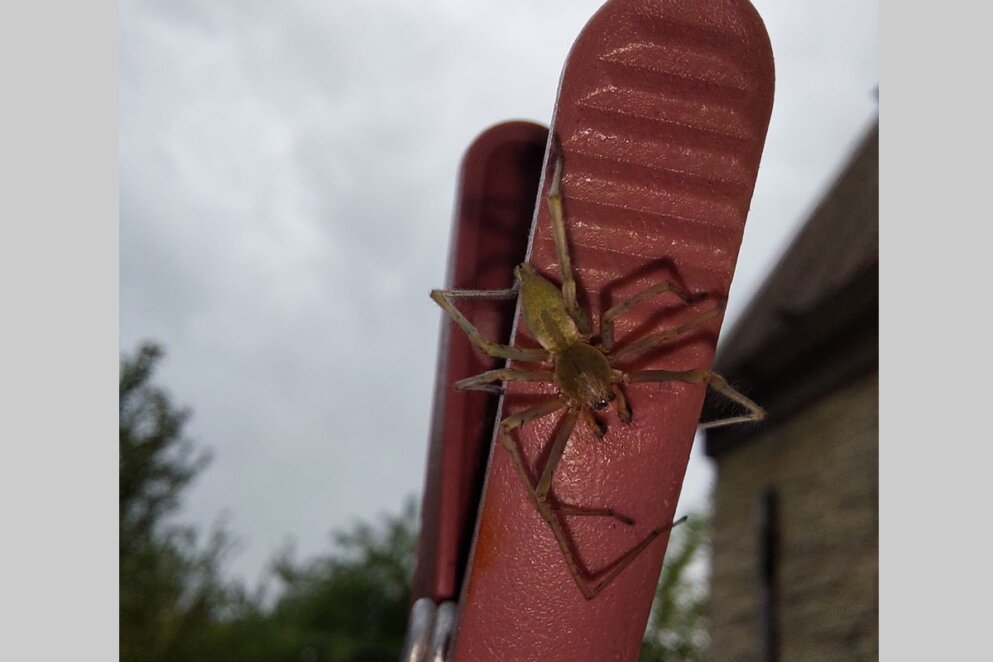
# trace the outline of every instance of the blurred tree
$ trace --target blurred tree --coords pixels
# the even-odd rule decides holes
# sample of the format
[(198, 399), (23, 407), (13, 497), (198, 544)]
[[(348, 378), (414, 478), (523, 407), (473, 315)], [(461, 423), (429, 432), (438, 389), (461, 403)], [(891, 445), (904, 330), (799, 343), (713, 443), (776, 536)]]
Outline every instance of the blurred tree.
[(122, 553), (128, 552), (154, 536), (164, 517), (177, 508), (179, 493), (210, 459), (205, 454), (195, 455), (192, 441), (182, 436), (184, 426), (189, 416), (189, 410), (175, 408), (166, 392), (150, 383), (154, 369), (163, 352), (158, 345), (147, 343), (140, 347), (135, 356), (122, 358), (119, 381), (120, 497), (120, 546)]
[(708, 539), (709, 516), (692, 513), (686, 523), (673, 529), (639, 658), (640, 662), (694, 662), (701, 659), (709, 640), (706, 631), (705, 611), (708, 591), (705, 576)]
[(251, 596), (238, 584), (223, 580), (222, 568), (232, 546), (228, 535), (218, 527), (203, 544), (194, 528), (170, 522), (178, 507), (181, 493), (206, 466), (210, 458), (183, 434), (190, 410), (177, 407), (165, 391), (153, 383), (154, 369), (164, 353), (158, 345), (148, 343), (121, 360), (119, 385), (120, 593), (120, 658), (122, 662), (193, 662), (234, 659), (244, 662), (393, 662), (398, 658), (405, 630), (417, 526), (415, 499), (410, 499), (400, 515), (386, 517), (380, 526), (358, 523), (350, 530), (334, 534), (335, 547), (328, 555), (297, 563), (287, 548), (273, 563), (273, 572), (280, 585), (279, 595), (267, 606), (261, 589)]
[(194, 451), (193, 442), (182, 435), (189, 411), (175, 407), (167, 393), (151, 383), (155, 365), (162, 355), (161, 347), (151, 343), (142, 345), (132, 357), (122, 357), (119, 381), (119, 449), (120, 533), (119, 543), (120, 581), (120, 650), (122, 662), (150, 662), (199, 659), (195, 652), (199, 641), (207, 637), (212, 620), (240, 596), (238, 590), (225, 585), (220, 578), (220, 566), (230, 546), (226, 533), (217, 529), (201, 550), (194, 529), (165, 522), (178, 506), (179, 494), (206, 465), (209, 456)]
[(273, 613), (276, 622), (294, 623), (307, 637), (312, 661), (337, 660), (355, 662), (396, 661), (401, 651), (410, 599), (410, 584), (417, 531), (416, 504), (411, 497), (399, 516), (386, 516), (378, 528), (359, 522), (351, 530), (334, 534), (335, 551), (327, 556), (301, 564), (295, 564), (287, 551), (274, 563), (275, 572), (286, 588)]
[(241, 662), (301, 661), (312, 662), (395, 662), (401, 651), (410, 599), (410, 582), (417, 528), (415, 501), (410, 499), (400, 515), (385, 517), (378, 527), (359, 522), (350, 530), (334, 534), (334, 547), (330, 553), (304, 562), (294, 562), (290, 548), (285, 549), (273, 562), (273, 571), (280, 584), (278, 597), (272, 607), (261, 609), (261, 600), (244, 602), (237, 617), (218, 623), (210, 650), (217, 658), (237, 659)]

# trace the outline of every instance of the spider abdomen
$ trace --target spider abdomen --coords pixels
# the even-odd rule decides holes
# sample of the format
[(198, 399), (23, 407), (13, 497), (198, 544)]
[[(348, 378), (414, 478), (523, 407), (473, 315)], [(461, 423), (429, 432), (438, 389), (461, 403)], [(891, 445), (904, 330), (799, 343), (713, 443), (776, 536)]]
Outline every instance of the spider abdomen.
[(525, 325), (542, 347), (554, 353), (560, 352), (581, 340), (579, 329), (567, 310), (565, 301), (558, 287), (536, 273), (531, 265), (524, 263), (515, 270), (515, 276), (520, 284), (523, 317)]
[(563, 396), (571, 402), (596, 410), (603, 409), (613, 400), (612, 369), (606, 356), (600, 351), (586, 342), (578, 342), (556, 354), (554, 361), (556, 382)]

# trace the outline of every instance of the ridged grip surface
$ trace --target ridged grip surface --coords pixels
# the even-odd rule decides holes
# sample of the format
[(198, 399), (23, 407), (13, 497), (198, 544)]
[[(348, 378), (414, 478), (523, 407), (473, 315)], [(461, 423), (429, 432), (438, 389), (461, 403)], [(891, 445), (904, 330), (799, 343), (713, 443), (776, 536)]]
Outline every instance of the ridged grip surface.
[[(746, 0), (611, 0), (592, 18), (575, 44), (564, 70), (553, 127), (564, 155), (563, 195), (568, 237), (582, 304), (597, 322), (602, 310), (663, 278), (675, 280), (694, 293), (708, 293), (708, 298), (688, 308), (669, 294), (642, 305), (620, 319), (615, 330), (619, 346), (657, 330), (676, 326), (708, 309), (729, 290), (771, 111), (774, 79), (770, 44), (760, 17)], [(636, 660), (668, 537), (660, 536), (596, 598), (587, 602), (575, 585), (553, 535), (536, 510), (499, 440), (495, 441), (468, 577), (463, 589), (454, 657), (458, 662)], [(656, 527), (672, 521), (703, 400), (704, 387), (680, 383), (644, 383), (627, 387), (635, 422), (622, 426), (612, 405), (602, 418), (610, 428), (605, 438), (597, 441), (585, 425), (576, 426), (551, 489), (557, 499), (574, 505), (613, 508), (636, 519), (632, 528), (606, 518), (565, 518), (583, 565), (593, 571), (605, 567)], [(710, 367), (721, 320), (715, 320), (702, 332), (622, 366), (626, 369), (663, 368), (677, 370)], [(528, 261), (557, 283), (560, 279), (545, 200), (555, 155), (545, 165)], [(555, 415), (527, 425), (518, 435), (533, 473), (546, 455), (560, 416)], [(501, 418), (553, 395), (553, 388), (514, 383), (508, 386)], [(518, 321), (516, 343), (534, 346)]]

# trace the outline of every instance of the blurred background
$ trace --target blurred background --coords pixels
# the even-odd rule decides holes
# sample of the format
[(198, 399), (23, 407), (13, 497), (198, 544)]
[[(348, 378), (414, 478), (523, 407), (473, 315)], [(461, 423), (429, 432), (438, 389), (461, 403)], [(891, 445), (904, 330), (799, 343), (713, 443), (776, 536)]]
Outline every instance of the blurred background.
[[(196, 659), (239, 647), (241, 659), (394, 659), (405, 618), (406, 553), (416, 532), (413, 508), (422, 485), (441, 314), (427, 293), (444, 282), (457, 170), (464, 150), (483, 129), (511, 118), (549, 122), (560, 72), (571, 43), (601, 2), (314, 1), (122, 3), (120, 9), (120, 326), (122, 361), (122, 659)], [(752, 362), (781, 330), (761, 323), (785, 296), (800, 317), (835, 282), (822, 278), (805, 299), (761, 289), (809, 219), (816, 218), (877, 120), (878, 6), (873, 2), (754, 0), (768, 28), (776, 59), (776, 101), (724, 327)], [(706, 513), (715, 487), (715, 464), (748, 440), (695, 446), (679, 510)], [(669, 555), (706, 548), (702, 534), (689, 530)], [(772, 377), (740, 363), (726, 366), (757, 386)], [(668, 579), (694, 584), (685, 614), (695, 613), (699, 576)], [(780, 409), (788, 417), (824, 393), (823, 389)], [(825, 220), (815, 239), (846, 236)], [(750, 323), (761, 290), (769, 302)], [(708, 636), (685, 636), (703, 648)], [(686, 650), (667, 659), (694, 659)]]

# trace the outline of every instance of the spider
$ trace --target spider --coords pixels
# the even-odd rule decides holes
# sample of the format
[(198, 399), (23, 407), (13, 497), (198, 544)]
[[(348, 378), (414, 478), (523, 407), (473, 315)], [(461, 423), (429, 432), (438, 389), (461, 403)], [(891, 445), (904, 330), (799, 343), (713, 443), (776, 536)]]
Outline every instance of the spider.
[[(501, 420), (498, 433), (538, 512), (551, 529), (561, 549), (573, 579), (586, 599), (592, 599), (603, 589), (658, 536), (684, 521), (685, 517), (656, 528), (598, 575), (584, 572), (560, 519), (560, 515), (610, 516), (628, 526), (635, 521), (609, 508), (582, 508), (553, 503), (548, 499), (553, 477), (577, 421), (584, 421), (599, 439), (606, 434), (606, 426), (593, 415), (613, 402), (620, 421), (629, 425), (633, 414), (622, 387), (643, 382), (673, 382), (704, 383), (743, 407), (748, 413), (699, 424), (701, 428), (762, 420), (765, 411), (710, 370), (643, 370), (628, 372), (616, 368), (617, 363), (683, 337), (721, 315), (726, 299), (719, 299), (717, 305), (680, 326), (656, 332), (619, 350), (614, 349), (614, 321), (639, 303), (669, 292), (688, 305), (699, 300), (672, 281), (663, 280), (610, 307), (600, 318), (600, 337), (595, 343), (588, 317), (578, 304), (567, 240), (560, 187), (564, 160), (558, 156), (546, 201), (551, 217), (554, 242), (562, 279), (561, 289), (535, 271), (534, 267), (526, 262), (514, 268), (515, 285), (507, 290), (432, 290), (431, 297), (465, 333), (473, 344), (487, 355), (529, 364), (545, 364), (534, 369), (500, 368), (455, 382), (455, 389), (502, 392), (501, 384), (512, 381), (552, 383), (558, 391), (552, 398)], [(519, 295), (524, 324), (542, 348), (527, 348), (498, 344), (483, 336), (454, 305), (453, 298), (511, 299)], [(511, 433), (525, 424), (564, 409), (564, 414), (537, 482), (533, 482), (526, 468), (521, 448)]]

